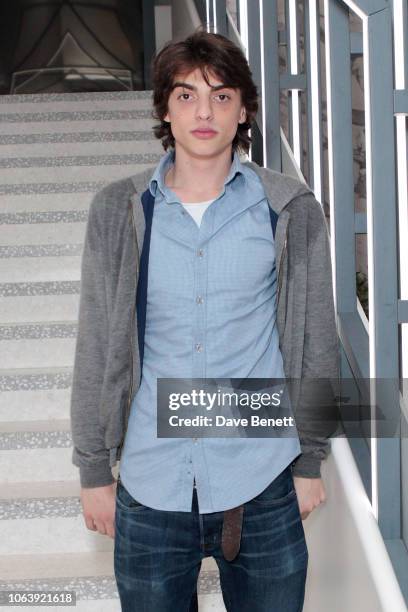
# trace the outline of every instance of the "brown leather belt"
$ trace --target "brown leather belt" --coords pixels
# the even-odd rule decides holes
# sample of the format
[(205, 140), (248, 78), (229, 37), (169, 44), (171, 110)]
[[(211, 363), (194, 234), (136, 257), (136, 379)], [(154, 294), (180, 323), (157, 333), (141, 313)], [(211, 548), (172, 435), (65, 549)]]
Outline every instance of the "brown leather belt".
[(240, 505), (240, 506), (224, 511), (221, 544), (224, 557), (227, 561), (232, 561), (237, 555), (239, 551), (241, 538), (244, 505)]

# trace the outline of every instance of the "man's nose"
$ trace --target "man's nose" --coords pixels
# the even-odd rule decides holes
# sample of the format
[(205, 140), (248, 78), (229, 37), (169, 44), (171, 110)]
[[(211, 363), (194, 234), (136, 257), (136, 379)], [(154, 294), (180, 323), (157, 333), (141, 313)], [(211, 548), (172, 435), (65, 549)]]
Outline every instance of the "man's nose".
[(202, 100), (198, 102), (197, 109), (197, 117), (208, 120), (208, 119), (212, 117), (212, 110), (210, 102), (207, 100)]

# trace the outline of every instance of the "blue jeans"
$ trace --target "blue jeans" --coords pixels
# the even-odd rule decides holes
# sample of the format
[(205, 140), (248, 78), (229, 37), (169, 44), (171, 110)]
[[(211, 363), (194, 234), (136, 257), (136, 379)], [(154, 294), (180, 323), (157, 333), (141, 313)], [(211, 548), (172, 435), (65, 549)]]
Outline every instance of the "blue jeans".
[(119, 478), (116, 497), (115, 526), (114, 571), (123, 612), (197, 612), (197, 581), (203, 557), (213, 556), (219, 568), (221, 590), (227, 612), (302, 612), (308, 561), (308, 551), (291, 470), (289, 465), (260, 495), (245, 503), (244, 510), (240, 551), (232, 562), (224, 560), (221, 548), (222, 512), (199, 514), (196, 490), (193, 495), (191, 512), (165, 511), (152, 509), (137, 502), (124, 487)]

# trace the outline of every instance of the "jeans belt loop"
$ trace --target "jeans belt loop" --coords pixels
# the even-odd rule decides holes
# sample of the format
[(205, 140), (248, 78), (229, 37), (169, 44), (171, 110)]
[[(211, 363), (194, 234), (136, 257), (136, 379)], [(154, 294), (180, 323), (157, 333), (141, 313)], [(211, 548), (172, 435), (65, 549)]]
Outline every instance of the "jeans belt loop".
[(240, 505), (240, 506), (224, 511), (223, 516), (223, 521), (221, 545), (224, 557), (228, 561), (232, 561), (237, 555), (239, 551), (241, 538), (244, 505)]

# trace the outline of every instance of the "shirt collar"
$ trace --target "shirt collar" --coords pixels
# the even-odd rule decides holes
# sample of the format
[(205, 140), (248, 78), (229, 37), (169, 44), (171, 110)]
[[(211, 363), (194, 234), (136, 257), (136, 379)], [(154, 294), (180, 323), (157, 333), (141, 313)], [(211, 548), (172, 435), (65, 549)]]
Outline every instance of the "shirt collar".
[[(154, 198), (156, 196), (157, 188), (159, 188), (163, 195), (169, 194), (169, 190), (165, 184), (164, 181), (165, 176), (169, 168), (174, 164), (175, 156), (175, 149), (170, 149), (161, 159), (152, 176), (149, 182), (149, 188), (152, 195)], [(245, 181), (245, 168), (240, 160), (238, 152), (235, 149), (229, 173), (224, 181), (224, 186), (232, 182), (237, 174), (241, 175)]]
[(175, 156), (175, 149), (170, 149), (160, 160), (149, 182), (149, 189), (154, 198), (158, 187), (164, 196), (164, 194), (167, 188), (165, 185), (164, 180), (166, 174), (170, 166), (173, 165)]

